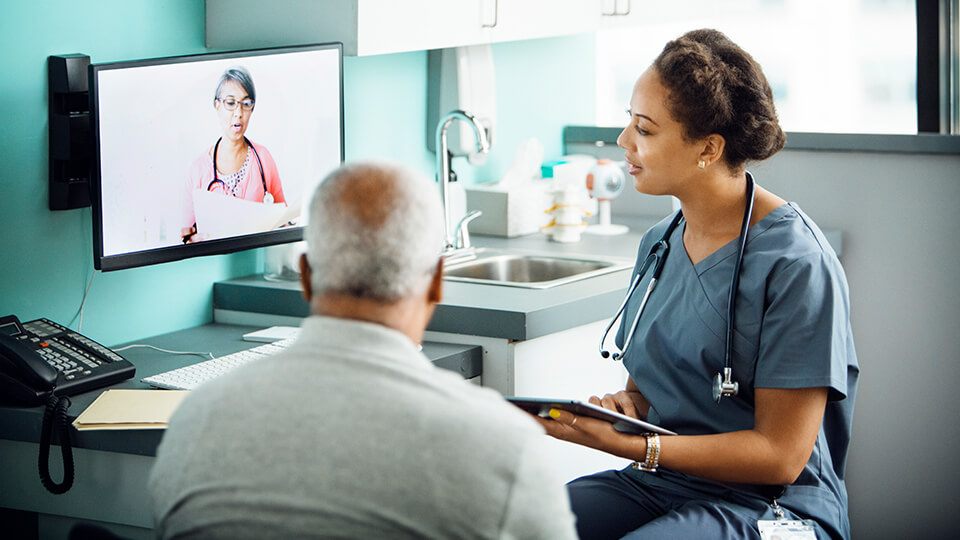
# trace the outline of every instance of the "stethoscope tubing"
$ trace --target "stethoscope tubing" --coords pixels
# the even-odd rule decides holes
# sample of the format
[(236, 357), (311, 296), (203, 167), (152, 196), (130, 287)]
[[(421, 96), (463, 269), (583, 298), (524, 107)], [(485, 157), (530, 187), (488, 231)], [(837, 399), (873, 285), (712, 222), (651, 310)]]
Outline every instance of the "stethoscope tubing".
[[(628, 335), (626, 336), (625, 343), (630, 343), (632, 340), (639, 323), (640, 318), (650, 296), (655, 287), (658, 280), (656, 277), (652, 277), (645, 292), (633, 321)], [(626, 350), (626, 346), (624, 350), (613, 355), (614, 360), (618, 360)]]
[[(216, 161), (219, 144), (222, 140), (221, 136), (215, 144), (213, 152), (213, 178), (207, 187), (207, 191), (210, 191), (218, 182), (226, 191), (226, 186), (225, 182), (217, 177)], [(265, 175), (262, 162), (256, 149), (252, 143), (244, 135), (243, 139), (252, 150), (257, 161), (260, 173), (263, 188), (265, 194), (269, 193), (267, 189), (267, 185), (265, 179)]]
[[(724, 352), (724, 365), (722, 375), (718, 374), (715, 384), (714, 396), (717, 401), (723, 396), (736, 395), (738, 391), (738, 384), (732, 381), (732, 357), (734, 337), (736, 297), (739, 287), (740, 276), (747, 238), (755, 201), (755, 183), (751, 174), (747, 171), (747, 188), (746, 203), (738, 241), (737, 251), (728, 299), (728, 313)], [(604, 344), (613, 325), (624, 315), (627, 305), (638, 287), (652, 260), (655, 261), (652, 275), (624, 341), (621, 351), (612, 355), (613, 360), (622, 359), (632, 341), (641, 316), (650, 296), (658, 281), (669, 252), (669, 239), (683, 219), (682, 208), (676, 214), (665, 231), (663, 236), (651, 249), (630, 287), (624, 300), (603, 333), (599, 346), (600, 353), (603, 358), (609, 358), (612, 354), (604, 348)]]
[(617, 311), (614, 317), (607, 326), (603, 334), (599, 347), (601, 356), (605, 358), (610, 357), (610, 352), (604, 349), (603, 345), (611, 329), (618, 319), (625, 313), (626, 307), (650, 265), (652, 258), (654, 262), (653, 274), (631, 325), (630, 330), (624, 341), (624, 346), (619, 353), (613, 353), (613, 360), (618, 360), (622, 358), (632, 340), (635, 331), (638, 326), (640, 316), (644, 309), (647, 301), (658, 281), (663, 269), (669, 249), (668, 239), (684, 217), (679, 210), (667, 228), (664, 235), (653, 247), (641, 266), (626, 296)]
[[(624, 311), (626, 306), (640, 282), (646, 269), (649, 258), (654, 254), (650, 254), (641, 267), (630, 287), (627, 294), (616, 312), (615, 316), (610, 320), (603, 333), (599, 346), (599, 351), (602, 357), (606, 358), (610, 357), (610, 352), (604, 349), (603, 345), (612, 327), (621, 316)], [(620, 353), (614, 353), (613, 359), (616, 360), (620, 358)]]
[(746, 206), (741, 227), (737, 255), (734, 266), (728, 300), (728, 322), (726, 331), (725, 344), (724, 371), (728, 372), (732, 367), (732, 355), (734, 339), (736, 294), (739, 288), (741, 270), (749, 228), (754, 206), (755, 190), (755, 183), (751, 175), (748, 173)]

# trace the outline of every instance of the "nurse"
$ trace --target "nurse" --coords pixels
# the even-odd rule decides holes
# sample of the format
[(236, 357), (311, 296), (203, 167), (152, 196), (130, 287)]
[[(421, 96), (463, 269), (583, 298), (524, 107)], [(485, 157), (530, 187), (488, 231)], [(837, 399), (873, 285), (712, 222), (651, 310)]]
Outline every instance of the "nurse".
[(189, 209), (181, 233), (183, 243), (192, 243), (205, 239), (202, 231), (198, 234), (192, 197), (193, 190), (207, 190), (250, 201), (270, 203), (286, 203), (277, 166), (271, 154), (264, 145), (252, 142), (245, 135), (250, 123), (256, 103), (256, 92), (253, 80), (247, 69), (241, 66), (234, 66), (225, 70), (220, 77), (214, 95), (213, 104), (221, 130), (221, 137), (193, 162), (188, 177), (186, 198)]
[[(755, 60), (719, 31), (698, 29), (668, 43), (654, 62), (637, 80), (630, 100), (629, 123), (618, 138), (637, 191), (652, 195), (673, 195), (681, 201), (683, 219), (666, 238), (670, 248), (655, 290), (650, 294), (622, 360), (630, 376), (623, 390), (590, 399), (594, 403), (677, 431), (677, 436), (637, 436), (616, 432), (609, 423), (556, 410), (540, 421), (550, 435), (636, 461), (632, 467), (579, 478), (568, 485), (581, 538), (761, 538), (761, 531), (789, 525), (815, 538), (850, 538), (844, 473), (859, 369), (850, 327), (848, 288), (842, 267), (818, 226), (795, 203), (789, 203), (754, 182), (745, 164), (769, 158), (784, 146), (785, 136), (779, 125), (769, 84)], [(743, 222), (750, 215), (736, 295), (730, 366), (739, 391), (717, 401), (713, 391), (715, 374), (723, 372), (729, 298)], [(647, 270), (625, 310), (615, 344), (622, 350), (653, 270)], [(669, 216), (645, 234), (639, 246), (637, 271), (676, 216)], [(752, 213), (748, 211), (748, 195), (753, 195)]]

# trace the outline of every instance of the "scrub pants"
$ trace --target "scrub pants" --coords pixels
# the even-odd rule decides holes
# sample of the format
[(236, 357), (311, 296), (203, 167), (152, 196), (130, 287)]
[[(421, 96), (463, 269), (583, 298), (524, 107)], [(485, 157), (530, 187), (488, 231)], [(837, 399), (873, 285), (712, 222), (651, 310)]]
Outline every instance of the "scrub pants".
[[(706, 491), (684, 484), (681, 476), (664, 471), (649, 474), (629, 467), (619, 471), (608, 471), (577, 479), (567, 484), (572, 508), (576, 516), (578, 533), (581, 540), (617, 539), (622, 538), (634, 540), (646, 539), (693, 538), (706, 540), (713, 539), (760, 539), (757, 521), (777, 519), (769, 501), (722, 489)], [(821, 527), (815, 526), (817, 539), (830, 538)], [(784, 508), (785, 519), (802, 519)]]

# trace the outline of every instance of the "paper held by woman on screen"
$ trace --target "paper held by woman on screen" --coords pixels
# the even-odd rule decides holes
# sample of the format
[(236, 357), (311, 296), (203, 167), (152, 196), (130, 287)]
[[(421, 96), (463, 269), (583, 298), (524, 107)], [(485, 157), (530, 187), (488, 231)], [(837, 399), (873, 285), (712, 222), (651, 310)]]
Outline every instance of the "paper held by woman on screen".
[(193, 190), (193, 198), (198, 234), (205, 239), (223, 238), (273, 230), (298, 219), (300, 214), (300, 201), (294, 201), (289, 205), (282, 203), (269, 204), (225, 196), (221, 193), (202, 190)]

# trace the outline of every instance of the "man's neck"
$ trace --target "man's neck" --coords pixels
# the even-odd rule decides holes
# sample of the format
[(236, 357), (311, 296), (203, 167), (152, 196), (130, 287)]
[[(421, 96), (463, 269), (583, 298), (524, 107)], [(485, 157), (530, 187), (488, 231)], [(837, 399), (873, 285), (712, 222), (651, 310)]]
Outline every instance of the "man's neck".
[(317, 315), (368, 322), (381, 325), (398, 331), (406, 335), (413, 343), (420, 344), (423, 338), (423, 329), (425, 325), (425, 303), (403, 298), (393, 302), (387, 302), (337, 293), (326, 293), (315, 297), (311, 303), (311, 313)]

